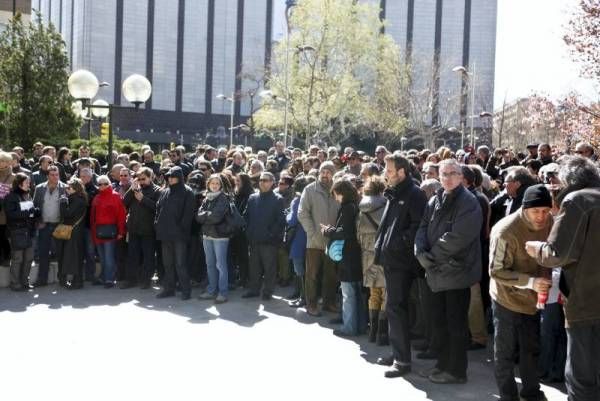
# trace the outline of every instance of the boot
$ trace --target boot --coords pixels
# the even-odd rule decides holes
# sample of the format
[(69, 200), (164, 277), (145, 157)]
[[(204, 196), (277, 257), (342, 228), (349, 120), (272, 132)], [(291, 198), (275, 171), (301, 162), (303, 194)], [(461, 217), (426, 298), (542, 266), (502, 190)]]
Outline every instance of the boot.
[(389, 345), (388, 328), (388, 323), (387, 318), (383, 310), (379, 315), (378, 329), (377, 333), (376, 344), (381, 346), (385, 346)]
[(369, 310), (369, 334), (368, 341), (371, 343), (375, 343), (377, 335), (379, 323), (379, 310)]

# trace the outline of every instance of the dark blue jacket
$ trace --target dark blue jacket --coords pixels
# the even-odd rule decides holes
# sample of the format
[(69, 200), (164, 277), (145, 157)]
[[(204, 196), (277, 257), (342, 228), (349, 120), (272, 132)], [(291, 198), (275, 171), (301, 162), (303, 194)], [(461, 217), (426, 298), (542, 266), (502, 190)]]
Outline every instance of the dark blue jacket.
[(292, 227), (296, 227), (295, 233), (293, 237), (289, 254), (289, 259), (304, 259), (305, 257), (307, 242), (307, 235), (298, 219), (298, 212), (300, 201), (300, 196), (296, 196), (291, 203), (290, 210), (286, 217), (287, 226)]
[(285, 227), (285, 218), (284, 203), (282, 198), (271, 191), (264, 193), (257, 193), (253, 194), (249, 197), (246, 216), (247, 225), (246, 234), (248, 240), (250, 244), (263, 244), (280, 245), (282, 241)]

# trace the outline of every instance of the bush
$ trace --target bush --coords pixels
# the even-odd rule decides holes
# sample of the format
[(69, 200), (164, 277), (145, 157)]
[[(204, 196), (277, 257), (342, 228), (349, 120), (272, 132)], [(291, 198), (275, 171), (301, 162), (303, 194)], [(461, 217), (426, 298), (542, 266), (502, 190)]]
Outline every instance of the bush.
[[(78, 157), (78, 150), (81, 145), (85, 144), (89, 146), (91, 150), (91, 156), (99, 160), (106, 160), (108, 149), (108, 140), (97, 136), (93, 136), (90, 142), (89, 140), (80, 138), (70, 141), (69, 146), (72, 150), (74, 158)], [(113, 142), (113, 149), (119, 153), (130, 153), (133, 151), (140, 151), (141, 147), (145, 143), (139, 143), (126, 139), (121, 139), (115, 136)]]

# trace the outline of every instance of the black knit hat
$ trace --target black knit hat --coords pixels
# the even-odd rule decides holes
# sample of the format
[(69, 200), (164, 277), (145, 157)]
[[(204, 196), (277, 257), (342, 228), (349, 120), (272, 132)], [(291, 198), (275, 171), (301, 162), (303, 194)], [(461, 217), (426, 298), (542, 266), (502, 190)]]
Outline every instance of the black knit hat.
[(550, 193), (544, 184), (539, 184), (528, 187), (525, 192), (522, 203), (522, 208), (525, 209), (537, 207), (552, 207), (552, 198)]

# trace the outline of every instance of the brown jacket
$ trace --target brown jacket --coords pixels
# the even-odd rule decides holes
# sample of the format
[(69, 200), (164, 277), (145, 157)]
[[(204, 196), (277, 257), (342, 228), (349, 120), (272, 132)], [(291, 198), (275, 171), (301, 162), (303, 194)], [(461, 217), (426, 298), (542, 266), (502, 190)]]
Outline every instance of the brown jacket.
[(549, 271), (540, 266), (537, 261), (529, 256), (525, 249), (525, 242), (530, 241), (544, 241), (548, 236), (551, 225), (550, 223), (546, 229), (535, 231), (525, 217), (522, 208), (500, 220), (492, 229), (490, 244), (489, 264), (490, 280), (490, 294), (492, 299), (504, 307), (514, 312), (533, 315), (537, 312), (537, 294), (534, 290), (526, 288), (517, 288), (527, 286), (530, 278), (543, 276)]
[(568, 290), (567, 300), (565, 304), (565, 316), (569, 326), (591, 323), (600, 320), (600, 224), (600, 187), (593, 187), (572, 192), (565, 197), (561, 204), (560, 210), (555, 219), (555, 223), (546, 243), (542, 247), (538, 256), (538, 261), (543, 265), (549, 267), (562, 267)]

